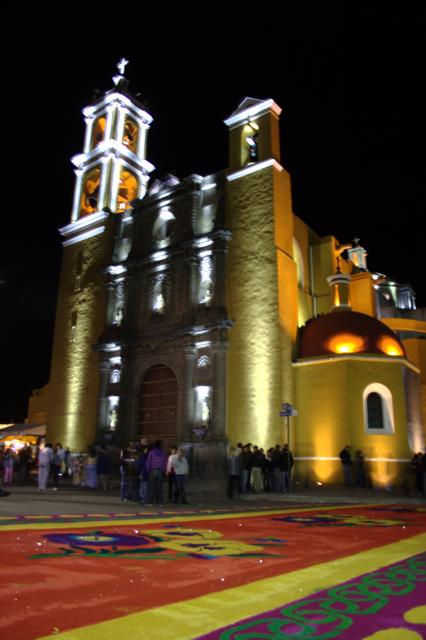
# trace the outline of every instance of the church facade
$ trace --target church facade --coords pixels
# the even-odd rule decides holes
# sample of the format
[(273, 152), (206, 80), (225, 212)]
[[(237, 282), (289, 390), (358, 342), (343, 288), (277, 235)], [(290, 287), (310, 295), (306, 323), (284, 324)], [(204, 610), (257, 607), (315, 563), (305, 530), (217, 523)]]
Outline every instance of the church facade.
[[(196, 470), (218, 468), (229, 442), (249, 442), (265, 448), (288, 440), (296, 458), (296, 476), (304, 483), (340, 481), (339, 451), (346, 443), (364, 451), (375, 485), (388, 485), (399, 479), (413, 453), (424, 446), (426, 343), (426, 319), (421, 310), (416, 310), (414, 291), (368, 271), (365, 251), (357, 242), (342, 246), (333, 236), (320, 237), (292, 212), (290, 177), (280, 162), (279, 107), (273, 100), (244, 99), (225, 123), (229, 129), (229, 167), (219, 173), (149, 181), (153, 167), (146, 157), (146, 140), (153, 117), (129, 92), (122, 67), (113, 88), (83, 111), (86, 123), (84, 150), (74, 158), (76, 186), (70, 223), (61, 229), (64, 248), (54, 338), (47, 425), (47, 437), (81, 451), (95, 441), (119, 446), (141, 437), (185, 446)], [(287, 418), (282, 405), (295, 408)]]

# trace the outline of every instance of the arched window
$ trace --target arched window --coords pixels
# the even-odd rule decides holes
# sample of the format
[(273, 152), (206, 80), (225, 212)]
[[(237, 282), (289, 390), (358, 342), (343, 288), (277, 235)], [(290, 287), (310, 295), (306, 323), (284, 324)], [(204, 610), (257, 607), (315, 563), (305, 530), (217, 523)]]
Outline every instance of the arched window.
[(123, 137), (123, 144), (131, 151), (135, 153), (137, 152), (137, 148), (139, 135), (139, 129), (137, 124), (132, 118), (126, 117), (124, 128)]
[(138, 197), (139, 187), (138, 180), (132, 172), (126, 169), (123, 169), (120, 174), (119, 185), (117, 197), (117, 213), (124, 211), (130, 207), (130, 202)]
[(87, 173), (83, 180), (80, 209), (80, 216), (88, 215), (97, 211), (98, 209), (99, 192), (100, 184), (101, 171), (99, 167), (95, 167)]
[(372, 383), (365, 388), (363, 393), (364, 415), (364, 419), (365, 429), (368, 434), (393, 434), (395, 430), (394, 423), (394, 418), (392, 394), (387, 387), (380, 383)]
[(373, 392), (368, 395), (366, 400), (367, 404), (367, 411), (368, 429), (384, 429), (384, 422), (382, 401), (382, 397), (377, 392)]
[(91, 148), (93, 149), (103, 141), (105, 136), (106, 120), (105, 116), (100, 116), (95, 122), (93, 126), (92, 133), (92, 137)]

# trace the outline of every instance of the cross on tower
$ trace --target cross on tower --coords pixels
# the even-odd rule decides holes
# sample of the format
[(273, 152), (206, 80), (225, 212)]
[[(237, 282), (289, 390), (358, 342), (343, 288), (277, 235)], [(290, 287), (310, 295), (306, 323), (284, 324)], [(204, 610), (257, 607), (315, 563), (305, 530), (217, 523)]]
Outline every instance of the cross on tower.
[(123, 57), (116, 65), (121, 75), (124, 75), (126, 65), (130, 62)]

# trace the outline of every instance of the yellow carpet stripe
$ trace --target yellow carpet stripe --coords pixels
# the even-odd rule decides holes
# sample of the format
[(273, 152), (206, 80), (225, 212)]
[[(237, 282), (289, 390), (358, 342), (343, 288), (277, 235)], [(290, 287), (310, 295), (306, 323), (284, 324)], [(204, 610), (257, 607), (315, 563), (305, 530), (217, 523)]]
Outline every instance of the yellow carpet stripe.
[[(274, 577), (256, 581), (240, 587), (234, 588), (134, 614), (62, 633), (55, 633), (55, 640), (135, 640), (171, 640), (191, 640), (221, 627), (236, 623), (243, 619), (280, 607), (324, 589), (331, 587), (425, 551), (426, 547), (426, 534), (420, 534), (409, 539), (355, 554), (341, 559), (320, 564)], [(51, 640), (52, 635), (37, 640)]]
[(159, 516), (155, 518), (146, 518), (142, 515), (141, 517), (133, 519), (115, 520), (93, 520), (89, 521), (85, 520), (78, 522), (66, 522), (48, 521), (44, 523), (21, 523), (0, 525), (0, 533), (4, 531), (66, 529), (75, 528), (109, 527), (113, 526), (134, 525), (142, 526), (167, 522), (177, 521), (179, 522), (220, 520), (238, 518), (247, 518), (280, 514), (284, 512), (289, 513), (311, 512), (360, 508), (371, 508), (379, 505), (371, 504), (357, 504), (355, 505), (350, 505), (313, 507), (283, 508), (260, 511), (240, 512), (216, 514), (195, 513), (192, 515), (184, 515), (180, 516), (177, 514), (171, 517)]

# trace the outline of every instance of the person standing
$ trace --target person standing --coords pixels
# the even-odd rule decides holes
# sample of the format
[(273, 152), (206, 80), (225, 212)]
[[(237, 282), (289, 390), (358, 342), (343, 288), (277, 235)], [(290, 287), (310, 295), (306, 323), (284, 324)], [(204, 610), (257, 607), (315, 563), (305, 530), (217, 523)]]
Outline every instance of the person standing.
[(32, 453), (30, 445), (26, 445), (22, 448), (21, 448), (18, 454), (19, 462), (19, 468), (20, 479), (23, 483), (28, 480), (30, 466), (32, 459)]
[(85, 486), (95, 490), (97, 486), (97, 451), (95, 445), (88, 446), (88, 456), (86, 460), (85, 471)]
[(59, 487), (59, 480), (61, 473), (65, 467), (65, 451), (61, 444), (62, 443), (56, 443), (53, 453), (51, 468), (52, 466), (52, 469), (54, 486), (52, 490), (57, 491)]
[(120, 487), (120, 496), (122, 501), (126, 502), (129, 500), (137, 500), (136, 491), (136, 450), (133, 446), (133, 443), (129, 441), (127, 447), (122, 449), (120, 453), (120, 474), (121, 478)]
[(45, 444), (44, 440), (42, 440), (39, 445), (38, 460), (38, 487), (39, 491), (45, 491), (47, 487), (47, 483), (53, 458), (53, 454), (52, 447), (50, 443)]
[(294, 464), (294, 460), (293, 455), (289, 448), (288, 444), (285, 444), (281, 453), (279, 457), (279, 466), (281, 474), (281, 488), (282, 492), (290, 492), (291, 486), (291, 474), (292, 468)]
[(175, 489), (174, 502), (176, 503), (180, 502), (184, 504), (188, 504), (186, 497), (186, 491), (185, 487), (186, 483), (186, 478), (188, 474), (189, 470), (189, 466), (183, 450), (182, 448), (179, 448), (177, 454), (174, 458), (172, 462), (172, 467), (175, 474)]
[(97, 459), (97, 474), (98, 486), (101, 490), (106, 491), (108, 486), (108, 475), (110, 471), (110, 461), (105, 445), (101, 445), (99, 453)]
[(351, 449), (351, 445), (347, 445), (340, 451), (339, 456), (341, 460), (344, 479), (344, 486), (351, 487), (352, 485), (352, 466)]
[(13, 479), (14, 462), (15, 456), (13, 449), (9, 446), (5, 451), (3, 457), (3, 465), (4, 473), (3, 480), (4, 484), (11, 484)]
[[(146, 506), (148, 502), (148, 474), (146, 466), (149, 449), (146, 439), (141, 439), (137, 460), (136, 458), (135, 471), (139, 483), (138, 487), (138, 491), (139, 503)], [(144, 445), (143, 440), (146, 440)]]
[(176, 484), (175, 473), (173, 464), (177, 456), (177, 451), (178, 451), (176, 446), (172, 446), (168, 457), (166, 469), (166, 473), (168, 484), (168, 501), (171, 503), (176, 493)]
[(232, 445), (229, 448), (227, 456), (227, 470), (228, 474), (227, 497), (231, 500), (234, 496), (234, 492), (238, 487), (240, 480), (242, 452), (240, 455), (240, 450), (236, 446)]
[(263, 479), (263, 475), (262, 471), (263, 459), (262, 455), (258, 447), (254, 444), (253, 449), (251, 464), (251, 480), (252, 486), (254, 493), (260, 493), (264, 490)]
[(354, 462), (355, 472), (355, 481), (356, 487), (362, 488), (366, 488), (366, 483), (365, 462), (364, 457), (361, 450), (357, 450), (355, 456)]
[(162, 448), (162, 440), (156, 440), (154, 446), (154, 448), (148, 453), (146, 466), (148, 474), (149, 496), (150, 504), (162, 507), (163, 505), (163, 477), (165, 473), (167, 464), (167, 457)]

